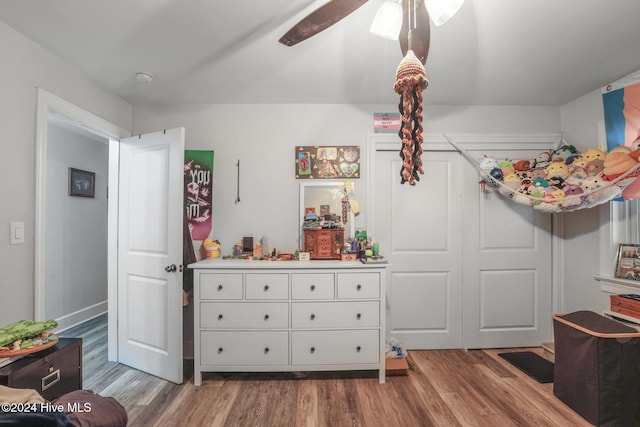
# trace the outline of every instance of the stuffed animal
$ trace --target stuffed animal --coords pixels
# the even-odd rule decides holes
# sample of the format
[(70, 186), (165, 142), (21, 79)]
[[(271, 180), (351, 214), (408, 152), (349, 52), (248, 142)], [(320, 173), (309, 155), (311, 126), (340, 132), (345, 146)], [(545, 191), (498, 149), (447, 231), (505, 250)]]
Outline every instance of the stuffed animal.
[(523, 171), (517, 171), (516, 173), (520, 180), (521, 180), (522, 184), (531, 184), (531, 175), (529, 171), (527, 170)]
[(563, 145), (557, 149), (552, 151), (551, 158), (551, 163), (557, 162), (561, 162), (566, 164), (566, 160), (572, 155), (576, 154), (577, 151), (574, 145)]
[(568, 183), (580, 186), (584, 180), (587, 176), (587, 174), (583, 167), (573, 164), (569, 168), (569, 175), (564, 181)]
[(596, 189), (602, 187), (602, 178), (599, 176), (595, 175), (591, 175), (586, 178), (583, 182), (581, 186), (583, 190), (583, 192), (588, 192)]
[(551, 186), (561, 187), (565, 180), (569, 175), (569, 170), (567, 165), (563, 162), (552, 162), (546, 169), (547, 179)]
[(499, 166), (501, 169), (504, 177), (505, 176), (515, 171), (515, 169), (512, 161), (505, 159), (504, 161), (500, 162)]
[(543, 190), (550, 186), (549, 185), (548, 181), (544, 178), (540, 177), (538, 177), (533, 180), (531, 185), (535, 188), (540, 189), (540, 191), (545, 191)]
[(637, 165), (638, 162), (630, 156), (631, 150), (627, 147), (621, 146), (613, 149), (606, 155), (603, 165), (603, 172), (602, 170), (603, 179), (609, 181), (613, 180)]
[(573, 164), (576, 160), (581, 158), (581, 154), (577, 153), (576, 153), (568, 156), (565, 161), (565, 164), (569, 165)]
[(563, 203), (563, 207), (575, 207), (579, 206), (584, 203), (583, 199), (579, 196), (583, 193), (583, 190), (579, 185), (568, 184), (563, 187), (565, 194), (565, 198)]
[(572, 166), (585, 168), (587, 163), (583, 156), (581, 155), (577, 155), (574, 157), (570, 157), (571, 163), (568, 164)]
[(486, 173), (490, 173), (494, 168), (500, 168), (499, 164), (495, 158), (491, 156), (486, 156), (485, 154), (485, 157), (480, 161), (479, 165), (480, 169)]
[(520, 160), (514, 163), (513, 162), (514, 169), (517, 171), (525, 171), (529, 169), (530, 169), (531, 162), (528, 160)]
[(205, 251), (206, 258), (216, 258), (220, 257), (221, 253), (220, 248), (220, 242), (217, 240), (213, 240), (208, 238), (203, 241), (203, 247)]
[(588, 161), (585, 170), (586, 171), (588, 176), (595, 176), (599, 175), (603, 172), (604, 168), (604, 160), (603, 160), (599, 158), (595, 158), (592, 160)]
[(541, 167), (537, 168), (534, 168), (529, 171), (532, 182), (537, 178), (545, 178), (546, 180), (546, 169)]
[(559, 177), (565, 179), (569, 174), (569, 168), (565, 163), (561, 162), (552, 162), (546, 169), (546, 173), (548, 178), (555, 177)]
[(586, 152), (582, 154), (582, 156), (584, 160), (587, 164), (591, 161), (597, 159), (602, 160), (604, 161), (606, 154), (605, 152), (598, 148), (589, 148)]
[(534, 160), (534, 164), (533, 167), (536, 168), (545, 168), (550, 163), (551, 159), (551, 153), (548, 151), (544, 151), (546, 152), (539, 153)]
[(504, 176), (504, 181), (503, 179), (504, 184), (512, 190), (515, 191), (521, 186), (522, 182), (521, 180), (515, 172), (513, 172)]
[(503, 174), (502, 170), (498, 167), (494, 167), (490, 172), (490, 176), (496, 180), (501, 181), (503, 178)]

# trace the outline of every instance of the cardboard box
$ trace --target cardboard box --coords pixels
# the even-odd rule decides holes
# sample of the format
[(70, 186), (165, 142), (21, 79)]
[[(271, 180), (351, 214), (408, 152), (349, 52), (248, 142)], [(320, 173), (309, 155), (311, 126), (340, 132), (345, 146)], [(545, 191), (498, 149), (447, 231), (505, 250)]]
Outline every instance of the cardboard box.
[(386, 359), (385, 364), (386, 376), (403, 376), (408, 374), (408, 362), (407, 358), (396, 358), (394, 359)]

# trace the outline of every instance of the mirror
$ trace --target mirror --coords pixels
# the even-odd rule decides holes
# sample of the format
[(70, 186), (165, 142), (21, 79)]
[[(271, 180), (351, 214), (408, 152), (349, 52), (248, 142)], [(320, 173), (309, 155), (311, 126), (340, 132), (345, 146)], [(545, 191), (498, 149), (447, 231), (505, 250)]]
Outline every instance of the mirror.
[[(347, 240), (355, 235), (354, 215), (350, 208), (347, 211), (347, 221), (344, 225), (343, 210), (343, 199), (345, 196), (345, 181), (331, 181), (308, 181), (300, 182), (299, 199), (300, 203), (299, 220), (299, 247), (304, 248), (303, 241), (305, 217), (308, 209), (313, 209), (319, 220), (322, 219), (323, 215), (326, 214), (339, 217), (343, 223), (345, 238)], [(355, 183), (351, 183), (353, 184), (355, 193)]]

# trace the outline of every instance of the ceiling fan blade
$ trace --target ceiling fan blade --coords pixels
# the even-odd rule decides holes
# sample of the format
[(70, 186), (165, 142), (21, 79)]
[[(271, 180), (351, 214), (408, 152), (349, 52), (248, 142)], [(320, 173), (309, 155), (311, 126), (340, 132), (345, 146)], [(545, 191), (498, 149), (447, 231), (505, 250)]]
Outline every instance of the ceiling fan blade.
[(411, 47), (417, 58), (424, 64), (426, 64), (430, 43), (430, 22), (428, 12), (426, 8), (424, 0), (416, 0), (416, 15), (415, 29), (413, 23), (409, 23), (409, 7), (411, 7), (411, 19), (413, 22), (413, 1), (406, 0), (402, 0), (403, 12), (403, 22), (400, 33), (399, 40), (403, 56), (405, 56), (409, 47), (409, 43), (408, 39), (410, 26), (412, 35)]
[(329, 27), (342, 19), (357, 9), (369, 0), (331, 0), (308, 15), (295, 25), (285, 34), (278, 41), (287, 46), (292, 46), (313, 36)]

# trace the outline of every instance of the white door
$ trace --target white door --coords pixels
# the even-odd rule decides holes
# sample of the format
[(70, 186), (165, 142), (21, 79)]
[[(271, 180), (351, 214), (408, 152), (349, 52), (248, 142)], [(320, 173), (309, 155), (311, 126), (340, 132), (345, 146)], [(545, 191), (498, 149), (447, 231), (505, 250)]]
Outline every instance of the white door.
[[(401, 160), (397, 152), (379, 149), (374, 152), (373, 196), (375, 213), (372, 226), (383, 254), (391, 263), (388, 291), (388, 333), (410, 349), (467, 348), (491, 348), (525, 346), (537, 346), (552, 339), (552, 299), (551, 216), (517, 204), (491, 191), (486, 196), (480, 191), (478, 171), (459, 153), (452, 151), (426, 151), (423, 155), (425, 173), (415, 187), (399, 183)], [(515, 152), (485, 152), (498, 158), (533, 158), (538, 152), (519, 151)]]
[[(464, 334), (463, 338), (464, 348), (492, 348), (526, 346), (538, 346), (544, 342), (552, 341), (552, 272), (551, 233), (552, 215), (515, 203), (492, 190), (482, 193), (478, 184), (479, 176), (476, 169), (465, 160), (464, 174), (463, 267)], [(517, 152), (493, 151), (486, 153), (498, 159), (513, 158), (519, 159), (534, 158), (538, 152), (522, 150)]]
[(182, 289), (183, 185), (184, 129), (179, 128), (124, 139), (120, 141), (118, 265), (118, 360), (122, 363), (176, 383), (181, 383), (183, 379), (182, 306)]
[(396, 149), (392, 151), (376, 151), (373, 190), (375, 202), (374, 238), (379, 241), (381, 253), (391, 262), (390, 281), (391, 285), (386, 288), (389, 308), (387, 333), (398, 339), (403, 345), (410, 349), (462, 348), (462, 296), (461, 199), (461, 157), (458, 153), (429, 151), (422, 155), (425, 173), (416, 185), (400, 184), (401, 160)]

